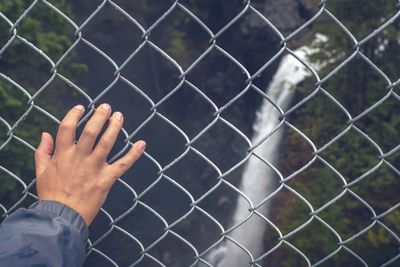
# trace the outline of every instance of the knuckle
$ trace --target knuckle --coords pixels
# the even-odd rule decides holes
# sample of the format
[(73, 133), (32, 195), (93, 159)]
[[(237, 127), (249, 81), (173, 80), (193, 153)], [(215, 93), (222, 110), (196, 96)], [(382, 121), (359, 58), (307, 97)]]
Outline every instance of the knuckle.
[(118, 164), (118, 168), (123, 172), (125, 172), (130, 168), (130, 164), (126, 162), (121, 162), (119, 163)]
[(95, 138), (97, 135), (98, 134), (94, 131), (89, 129), (85, 131), (84, 130), (83, 135), (87, 138)]
[(111, 142), (107, 140), (100, 140), (98, 144), (100, 147), (101, 148), (104, 150), (109, 150), (113, 147), (111, 147)]
[(67, 122), (62, 122), (59, 127), (59, 129), (61, 132), (68, 131), (72, 130), (74, 128), (74, 124)]
[(105, 181), (103, 180), (99, 180), (95, 185), (95, 190), (102, 193), (107, 193), (109, 190), (109, 184)]

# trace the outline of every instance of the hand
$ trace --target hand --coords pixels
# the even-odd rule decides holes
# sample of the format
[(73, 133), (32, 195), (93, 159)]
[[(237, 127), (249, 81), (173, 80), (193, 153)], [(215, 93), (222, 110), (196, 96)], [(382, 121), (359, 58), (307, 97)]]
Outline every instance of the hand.
[[(109, 191), (116, 180), (126, 172), (143, 153), (146, 145), (144, 141), (140, 140), (134, 144), (126, 155), (111, 164), (106, 163), (107, 156), (110, 152), (123, 125), (123, 117), (121, 112), (115, 112), (110, 118), (111, 106), (105, 103), (99, 106), (86, 124), (77, 144), (74, 143), (77, 124), (84, 113), (84, 107), (80, 105), (70, 109), (60, 124), (55, 143), (55, 150), (53, 156), (54, 144), (52, 136), (46, 132), (42, 133), (41, 141), (35, 153), (36, 179), (37, 194), (40, 200), (54, 200), (62, 203), (77, 211), (89, 226), (105, 201)], [(108, 126), (95, 148), (93, 148), (97, 137), (108, 118), (111, 119)]]

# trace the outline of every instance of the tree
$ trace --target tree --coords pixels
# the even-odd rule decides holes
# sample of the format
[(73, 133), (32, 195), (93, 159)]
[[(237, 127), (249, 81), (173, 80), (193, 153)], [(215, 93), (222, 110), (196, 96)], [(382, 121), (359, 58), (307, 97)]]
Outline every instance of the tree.
[[(32, 96), (49, 77), (50, 66), (43, 56), (39, 56), (34, 50), (17, 38), (0, 54), (0, 71), (2, 75), (0, 79), (0, 116), (12, 127), (29, 108), (28, 102), (29, 98), (12, 83), (5, 78), (8, 77), (19, 85)], [(68, 36), (71, 27), (67, 21), (56, 12), (39, 1), (20, 22), (16, 28), (18, 35), (30, 42), (55, 62), (59, 59), (62, 54), (73, 44)], [(13, 137), (0, 151), (0, 165), (13, 173), (27, 184), (34, 178), (34, 163), (33, 152)], [(23, 139), (35, 148), (40, 140), (40, 135), (43, 129), (54, 132), (56, 125), (50, 125), (49, 120), (33, 109), (26, 120), (21, 122), (13, 131), (14, 136)], [(1, 202), (6, 208), (10, 208), (21, 196), (22, 187), (5, 171), (0, 170), (0, 196)], [(59, 112), (59, 108), (64, 92), (55, 89), (56, 85), (52, 83), (46, 89), (46, 96), (41, 98), (38, 105), (51, 114)], [(29, 1), (18, 0), (14, 1), (3, 1), (0, 5), (0, 12), (13, 23), (17, 20), (30, 5)], [(75, 54), (71, 53), (66, 60), (70, 67), (66, 70), (62, 65), (57, 70), (66, 72), (72, 80), (85, 70), (85, 66), (74, 62)], [(13, 31), (9, 32), (11, 27), (5, 20), (0, 19), (0, 48), (4, 47), (13, 35)], [(70, 6), (62, 0), (57, 0), (52, 3), (65, 14), (72, 18)], [(6, 125), (0, 122), (0, 147), (8, 138), (8, 129)]]
[[(400, 156), (397, 152), (383, 161), (379, 158), (379, 150), (374, 146), (373, 141), (386, 153), (392, 150), (398, 143), (398, 131), (400, 124), (400, 102), (395, 97), (391, 96), (379, 106), (354, 122), (354, 127), (343, 136), (318, 155), (336, 169), (350, 183), (376, 166), (380, 166), (364, 178), (348, 188), (369, 204), (378, 216), (397, 204), (400, 185), (398, 170)], [(354, 118), (383, 98), (389, 91), (386, 80), (358, 54), (343, 68), (322, 84), (322, 88), (339, 101)], [(343, 111), (326, 95), (319, 93), (316, 97), (298, 109), (289, 119), (320, 148), (346, 129), (348, 119)], [(327, 8), (355, 37), (359, 41), (366, 37), (396, 13), (396, 1), (339, 1), (328, 1)], [(344, 191), (340, 178), (334, 171), (317, 158), (316, 163), (287, 183), (309, 201), (316, 210)], [(317, 215), (331, 225), (344, 241), (373, 223), (372, 213), (367, 206), (362, 203), (358, 197), (348, 192), (341, 198)], [(318, 72), (321, 78), (325, 77), (338, 65), (355, 51), (354, 43), (334, 21), (327, 16), (321, 17), (312, 28), (314, 33), (322, 33), (328, 37), (328, 41), (315, 46), (319, 50), (308, 59), (313, 62), (329, 63)], [(379, 68), (394, 82), (399, 78), (398, 64), (400, 56), (398, 23), (394, 23), (360, 46), (360, 52)], [(346, 245), (372, 266), (377, 266), (396, 256), (399, 242), (379, 223)], [(335, 235), (318, 221), (287, 240), (308, 256), (312, 263), (319, 261), (339, 247)], [(303, 214), (298, 208), (304, 206), (303, 201), (291, 193), (277, 198), (273, 213), (277, 222), (285, 225), (285, 230), (290, 231), (304, 223), (309, 217), (306, 210)], [(302, 166), (311, 158), (305, 154), (311, 149), (297, 133), (288, 132), (288, 146), (284, 152), (282, 164), (291, 171), (292, 166)], [(328, 261), (328, 266), (353, 266), (357, 260), (343, 249), (339, 254)], [(400, 233), (400, 211), (396, 209), (379, 220), (396, 233)], [(315, 79), (309, 79), (298, 88), (297, 101), (304, 98), (315, 88)], [(294, 258), (283, 255), (280, 259), (282, 266), (295, 266)], [(284, 203), (282, 208), (278, 203)], [(297, 147), (296, 152), (292, 148)]]

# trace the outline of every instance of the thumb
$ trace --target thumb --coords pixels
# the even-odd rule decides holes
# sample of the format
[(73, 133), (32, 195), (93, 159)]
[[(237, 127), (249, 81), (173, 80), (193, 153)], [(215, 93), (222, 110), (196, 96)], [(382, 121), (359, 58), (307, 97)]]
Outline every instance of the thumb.
[(48, 132), (43, 132), (42, 134), (40, 143), (35, 153), (35, 158), (36, 176), (37, 176), (44, 171), (48, 163), (51, 159), (53, 153), (54, 147), (54, 141), (51, 135), (52, 134), (46, 133)]

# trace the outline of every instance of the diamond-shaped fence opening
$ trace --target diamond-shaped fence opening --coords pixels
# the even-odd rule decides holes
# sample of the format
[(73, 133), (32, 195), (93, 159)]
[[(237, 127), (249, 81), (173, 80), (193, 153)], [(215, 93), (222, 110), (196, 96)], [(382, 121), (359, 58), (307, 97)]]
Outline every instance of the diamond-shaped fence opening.
[(54, 136), (64, 113), (78, 102), (87, 105), (86, 114), (78, 126), (78, 139), (85, 121), (100, 103), (107, 102), (125, 114), (125, 125), (108, 160), (121, 156), (135, 139), (144, 139), (149, 144), (144, 156), (114, 184), (104, 205), (90, 227), (85, 266), (217, 266), (221, 267), (274, 266), (398, 266), (400, 262), (400, 145), (399, 44), (400, 14), (398, 1), (265, 0), (205, 1), (170, 0), (166, 1), (127, 1), (123, 0), (83, 1), (45, 0), (17, 1), (5, 0), (0, 3), (0, 213), (4, 218), (20, 207), (25, 207), (37, 200), (33, 156), (41, 131), (49, 131)]

